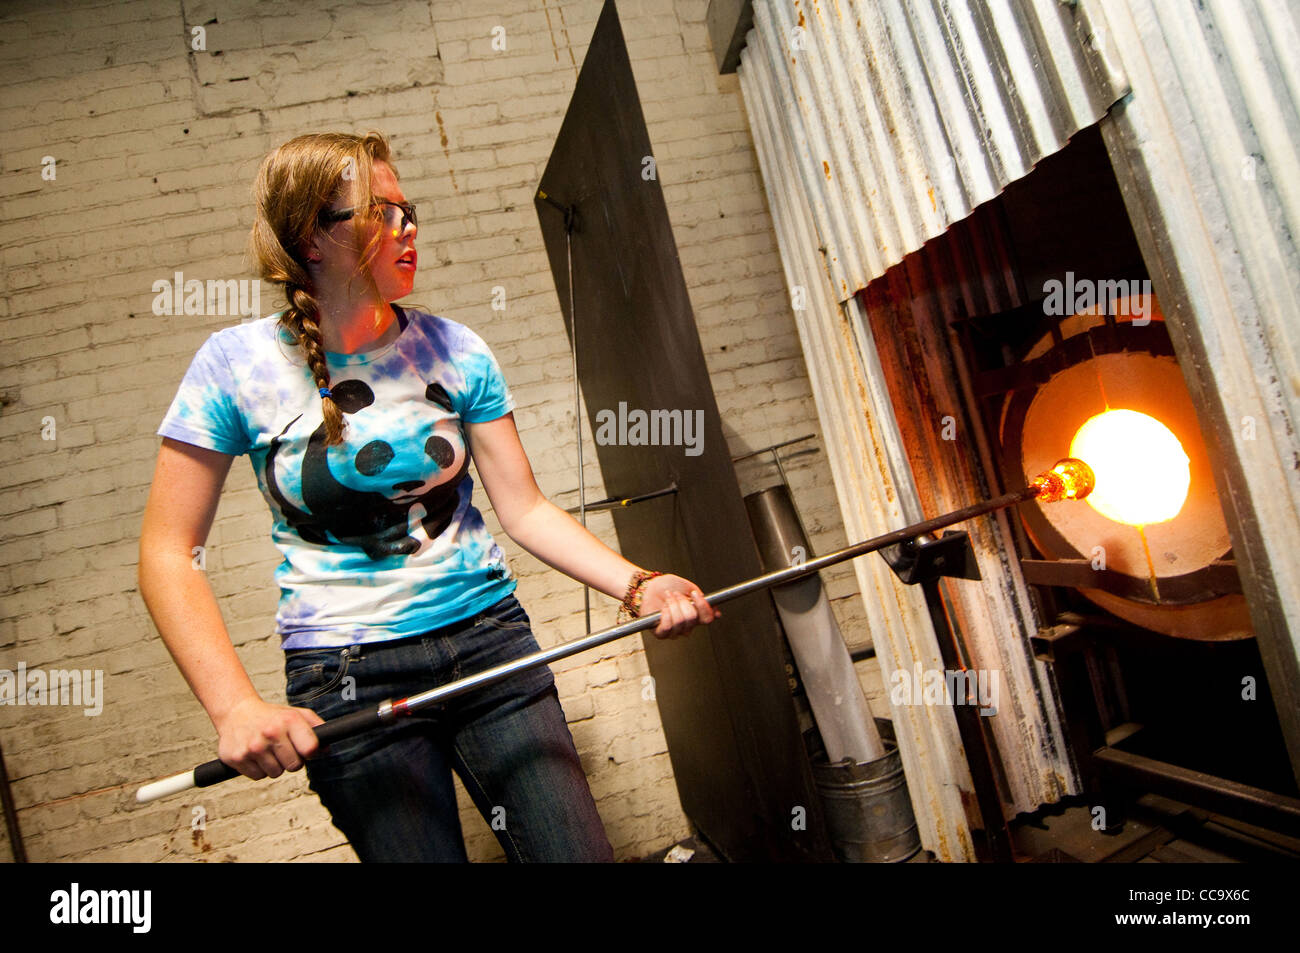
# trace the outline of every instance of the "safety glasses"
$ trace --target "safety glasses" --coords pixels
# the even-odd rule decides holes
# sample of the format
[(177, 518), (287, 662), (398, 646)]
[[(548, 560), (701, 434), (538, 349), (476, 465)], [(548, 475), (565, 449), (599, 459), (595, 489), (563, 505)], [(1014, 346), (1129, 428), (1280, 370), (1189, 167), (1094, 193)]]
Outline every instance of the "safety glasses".
[[(411, 202), (399, 203), (386, 200), (373, 200), (367, 208), (384, 208), (385, 220), (386, 225), (394, 225), (400, 213), (400, 224), (397, 232), (404, 230), (407, 224), (417, 226), (416, 208)], [(319, 217), (322, 225), (331, 224), (347, 220), (355, 216), (363, 207), (353, 207), (341, 209), (322, 209)]]

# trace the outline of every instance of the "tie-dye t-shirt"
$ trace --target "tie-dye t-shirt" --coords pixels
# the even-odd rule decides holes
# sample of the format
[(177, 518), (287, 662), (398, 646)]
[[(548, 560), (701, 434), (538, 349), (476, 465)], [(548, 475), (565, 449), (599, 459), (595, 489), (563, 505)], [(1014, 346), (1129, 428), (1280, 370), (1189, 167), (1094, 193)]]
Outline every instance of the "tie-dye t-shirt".
[(342, 445), (326, 447), (320, 395), (302, 353), (273, 316), (217, 331), (199, 349), (158, 432), (162, 436), (232, 455), (247, 454), (273, 517), (273, 540), (285, 558), (274, 573), (281, 591), (276, 623), (284, 648), (328, 647), (411, 636), (470, 617), (506, 597), (517, 584), (472, 500), (473, 480), (468, 474), (469, 454), (461, 424), (491, 421), (511, 411), (515, 404), (491, 350), (476, 333), (454, 321), (394, 306), (402, 330), (386, 348), (355, 354), (327, 353), (332, 395), (346, 419)]

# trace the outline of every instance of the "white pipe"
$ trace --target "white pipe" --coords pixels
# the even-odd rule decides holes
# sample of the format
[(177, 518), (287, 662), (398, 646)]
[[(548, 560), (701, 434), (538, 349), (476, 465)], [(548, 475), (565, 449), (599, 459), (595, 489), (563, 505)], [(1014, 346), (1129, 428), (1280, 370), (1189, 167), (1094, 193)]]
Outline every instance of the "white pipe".
[(847, 757), (859, 763), (873, 761), (884, 756), (885, 751), (868, 703), (837, 625), (820, 579), (816, 575), (771, 590), (830, 762), (835, 763)]

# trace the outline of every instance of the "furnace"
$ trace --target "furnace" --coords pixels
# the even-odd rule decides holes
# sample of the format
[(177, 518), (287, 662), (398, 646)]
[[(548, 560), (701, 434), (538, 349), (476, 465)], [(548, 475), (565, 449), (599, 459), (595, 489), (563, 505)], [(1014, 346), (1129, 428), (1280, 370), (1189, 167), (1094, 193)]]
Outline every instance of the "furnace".
[(1116, 0), (1112, 3), (852, 4), (714, 1), (711, 28), (720, 71), (739, 75), (847, 531), (936, 513), (1021, 483), (1028, 473), (1090, 440), (1127, 492), (1099, 472), (1097, 505), (1050, 511), (1032, 505), (970, 526), (971, 555), (982, 580), (947, 579), (924, 596), (904, 589), (878, 564), (857, 570), (882, 677), (949, 656), (963, 668), (1002, 674), (999, 713), (958, 730), (963, 712), (895, 705), (893, 717), (924, 844), (944, 861), (1008, 856), (1015, 819), (1073, 804), (1089, 808), (1101, 833), (1124, 832), (1126, 811), (1143, 795), (1161, 795), (1285, 837), (1300, 833), (1300, 563), (1293, 542), (1300, 530), (1300, 399), (1293, 317), (1300, 302), (1299, 207), (1289, 185), (1295, 157), (1294, 94), (1283, 37), (1295, 35), (1295, 13), (1274, 6), (1243, 17), (1227, 6)]

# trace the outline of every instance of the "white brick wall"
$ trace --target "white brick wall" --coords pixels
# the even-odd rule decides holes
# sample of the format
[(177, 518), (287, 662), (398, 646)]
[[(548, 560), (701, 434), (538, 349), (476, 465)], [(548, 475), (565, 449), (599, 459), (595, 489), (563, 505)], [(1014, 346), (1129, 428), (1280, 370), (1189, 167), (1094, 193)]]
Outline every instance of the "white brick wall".
[[(268, 150), (300, 132), (381, 129), (392, 138), (405, 192), (421, 205), (422, 268), (412, 300), (477, 329), (499, 356), (519, 403), (516, 417), (541, 487), (563, 507), (577, 502), (569, 351), (532, 203), (601, 5), (598, 0), (435, 2), (152, 0), (38, 3), (30, 0), (0, 11), (0, 257), (0, 320), (3, 324), (0, 430), (0, 666), (103, 669), (104, 713), (90, 718), (73, 708), (0, 706), (0, 733), (29, 857), (35, 860), (354, 860), (300, 774), (270, 782), (240, 782), (142, 807), (132, 803), (136, 784), (212, 757), (212, 729), (154, 631), (134, 584), (138, 530), (158, 445), (154, 432), (196, 347), (230, 318), (152, 315), (152, 283), (182, 270), (187, 278), (243, 278), (252, 174)], [(716, 75), (703, 21), (707, 0), (623, 0), (620, 10), (697, 321), (733, 454), (818, 429), (736, 79)], [(656, 706), (643, 697), (644, 655), (628, 640), (554, 665), (562, 701), (618, 858), (658, 851), (691, 831), (678, 801)], [(207, 571), (234, 640), (259, 692), (283, 700), (282, 657), (271, 629), (276, 600), (269, 517), (246, 462), (236, 461), (207, 546)], [(475, 499), (508, 552), (543, 646), (582, 633), (582, 590), (507, 541), (481, 492)], [(845, 545), (825, 459), (805, 454), (787, 465), (796, 498), (818, 552)], [(849, 642), (867, 642), (849, 570), (825, 574)], [(502, 851), (462, 790), (461, 806), (471, 858), (500, 859)], [(775, 482), (771, 465), (751, 460), (737, 468), (744, 492)], [(584, 431), (587, 493), (603, 497), (590, 430)], [(613, 624), (615, 606), (595, 594), (593, 626)], [(593, 513), (590, 528), (614, 545), (610, 517)], [(206, 28), (206, 51), (190, 51), (191, 27)], [(489, 307), (497, 284), (506, 287), (507, 310)], [(43, 157), (56, 159), (56, 179), (41, 178)], [(496, 26), (505, 27), (506, 51), (491, 47)], [(41, 439), (46, 417), (54, 419), (56, 440)], [(279, 307), (266, 288), (263, 314)]]

